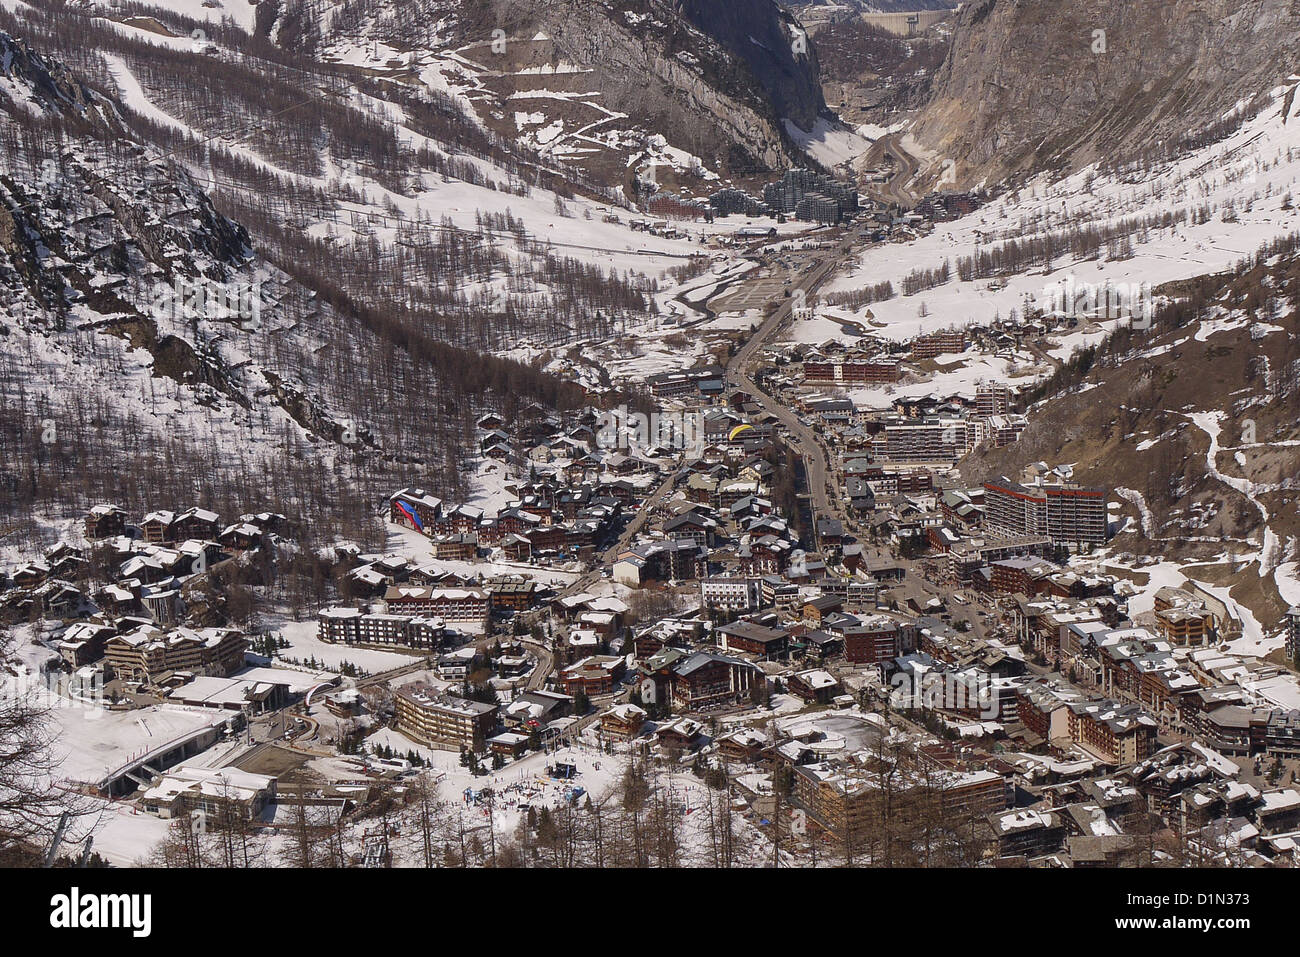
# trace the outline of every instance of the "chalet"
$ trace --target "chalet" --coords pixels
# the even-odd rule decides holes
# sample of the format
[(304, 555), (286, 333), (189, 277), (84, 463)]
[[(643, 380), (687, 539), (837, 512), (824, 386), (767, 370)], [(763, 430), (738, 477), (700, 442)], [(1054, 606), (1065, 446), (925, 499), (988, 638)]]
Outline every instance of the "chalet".
[(782, 657), (788, 652), (789, 632), (784, 629), (771, 628), (751, 621), (740, 621), (717, 628), (718, 642), (719, 646), (724, 653), (746, 653), (769, 659)]
[(703, 727), (699, 722), (687, 717), (679, 717), (656, 728), (654, 736), (660, 747), (669, 754), (681, 754), (696, 750), (704, 743), (702, 733)]
[(837, 548), (841, 545), (844, 534), (843, 524), (839, 519), (829, 518), (818, 518), (815, 527), (817, 540), (823, 548)]
[(118, 572), (120, 580), (132, 579), (144, 584), (157, 583), (171, 578), (179, 559), (179, 553), (171, 550), (161, 550), (151, 554), (139, 554), (130, 558), (121, 565)]
[(537, 582), (523, 575), (503, 575), (487, 579), (483, 584), (490, 597), (493, 612), (503, 611), (516, 612), (526, 611), (534, 605), (537, 588)]
[(637, 487), (627, 481), (621, 479), (616, 481), (602, 482), (600, 486), (601, 497), (611, 499), (621, 507), (630, 506), (639, 493)]
[(483, 449), (483, 456), (499, 462), (519, 464), (520, 458), (510, 444), (495, 439), (492, 444)]
[(1254, 809), (1255, 820), (1263, 834), (1270, 834), (1293, 831), (1300, 826), (1300, 792), (1293, 788), (1265, 791), (1259, 795), (1259, 804)]
[(718, 526), (717, 521), (696, 511), (689, 511), (670, 519), (663, 524), (663, 532), (671, 539), (690, 541), (699, 546), (709, 547), (712, 543)]
[(626, 672), (626, 660), (622, 657), (592, 655), (564, 669), (560, 674), (560, 682), (566, 693), (571, 694), (581, 691), (590, 696), (610, 694), (616, 691)]
[(162, 543), (174, 540), (171, 530), (175, 517), (174, 513), (164, 510), (148, 513), (143, 519), (140, 526), (144, 541), (151, 543)]
[(389, 520), (395, 524), (401, 525), (427, 533), (426, 526), (436, 522), (441, 514), (442, 500), (419, 488), (406, 488), (390, 496), (388, 500), (389, 508)]
[(997, 853), (1001, 859), (1015, 856), (1036, 857), (1055, 852), (1061, 849), (1068, 834), (1065, 815), (1049, 810), (1023, 808), (1010, 811), (995, 811), (987, 817), (997, 845)]
[(46, 620), (63, 620), (78, 617), (85, 607), (86, 599), (81, 590), (71, 583), (60, 579), (52, 579), (43, 583), (30, 593), (34, 607)]
[(454, 534), (441, 535), (432, 539), (430, 544), (432, 556), (436, 559), (451, 561), (472, 561), (477, 557), (479, 544), (477, 533), (458, 533)]
[(219, 533), (217, 539), (223, 549), (233, 554), (238, 554), (253, 550), (261, 546), (264, 534), (263, 530), (256, 525), (246, 522), (240, 522), (228, 526)]
[(361, 693), (355, 688), (348, 688), (327, 693), (323, 699), (323, 704), (327, 711), (337, 717), (347, 719), (360, 716), (363, 709), (363, 699)]
[(874, 509), (876, 500), (875, 493), (867, 479), (850, 477), (846, 481), (846, 493), (851, 509), (857, 512), (868, 512)]
[(491, 752), (513, 760), (521, 758), (527, 751), (530, 738), (529, 734), (511, 731), (506, 731), (485, 740)]
[(1035, 736), (1029, 743), (1061, 743), (1069, 740), (1068, 704), (1082, 700), (1082, 696), (1077, 692), (1058, 688), (1040, 678), (1021, 685), (1017, 690), (1018, 718), (1028, 732)]
[(614, 742), (627, 742), (639, 736), (645, 723), (646, 713), (643, 709), (633, 704), (627, 703), (616, 706), (602, 714), (600, 720), (600, 729), (605, 738)]
[(105, 623), (92, 621), (86, 621), (73, 623), (60, 635), (57, 646), (60, 657), (69, 665), (75, 668), (100, 660), (104, 655), (105, 645), (108, 639), (117, 633), (115, 628)]
[(495, 525), (498, 534), (503, 537), (510, 534), (524, 534), (541, 526), (543, 520), (541, 516), (517, 507), (509, 507), (498, 513)]
[(824, 595), (806, 602), (803, 608), (803, 617), (814, 626), (820, 626), (824, 618), (827, 614), (841, 611), (843, 607), (843, 600), (834, 596)]
[(685, 484), (686, 500), (699, 504), (710, 504), (716, 500), (719, 479), (715, 476), (702, 472), (695, 472), (688, 477)]
[(436, 669), (439, 677), (443, 679), (464, 679), (474, 667), (479, 655), (473, 645), (467, 645), (450, 653), (439, 657)]
[(12, 572), (10, 579), (14, 587), (25, 588), (35, 587), (45, 581), (51, 575), (51, 567), (43, 561), (34, 561), (21, 566)]
[(389, 588), (396, 584), (394, 577), (383, 572), (371, 565), (365, 565), (349, 571), (345, 577), (352, 595), (356, 597), (375, 598), (382, 597)]
[(126, 514), (124, 510), (115, 505), (107, 504), (100, 504), (91, 508), (87, 515), (85, 523), (85, 532), (86, 538), (92, 541), (124, 534)]
[(800, 636), (800, 640), (805, 646), (804, 656), (821, 661), (842, 654), (843, 650), (843, 639), (821, 630), (811, 630)]
[(761, 761), (771, 744), (768, 734), (757, 728), (742, 727), (716, 738), (717, 749), (725, 761), (749, 764)]
[(841, 685), (835, 677), (825, 670), (816, 669), (792, 674), (786, 681), (791, 692), (809, 703), (828, 704), (841, 690)]
[(112, 583), (93, 592), (92, 597), (97, 607), (105, 614), (116, 616), (137, 614), (142, 611), (137, 594), (127, 587), (119, 583)]
[(527, 729), (540, 728), (552, 721), (571, 715), (573, 702), (570, 696), (543, 690), (525, 691), (514, 699), (502, 712), (502, 720), (505, 727)]
[(781, 571), (792, 548), (791, 542), (773, 535), (769, 534), (747, 541), (743, 541), (737, 550), (738, 569), (744, 574), (763, 576)]
[(501, 539), (499, 545), (504, 555), (508, 560), (516, 562), (526, 562), (532, 558), (532, 544), (529, 538), (519, 534), (509, 534)]
[(189, 539), (211, 540), (216, 538), (219, 532), (219, 518), (216, 513), (195, 507), (176, 516), (169, 530), (170, 540), (181, 541)]
[(262, 512), (241, 515), (237, 520), (241, 523), (245, 523), (256, 526), (264, 532), (278, 532), (284, 529), (287, 523), (287, 517), (279, 513)]
[(742, 703), (748, 700), (756, 683), (767, 680), (755, 665), (739, 659), (709, 652), (700, 651), (678, 660), (671, 668), (669, 679), (672, 704), (675, 709), (687, 711), (705, 711)]
[(81, 550), (65, 543), (60, 543), (46, 552), (44, 556), (44, 562), (49, 569), (52, 576), (75, 576), (80, 569), (86, 565), (86, 560)]
[(773, 514), (774, 508), (773, 504), (769, 499), (753, 495), (748, 495), (735, 501), (727, 509), (733, 520), (740, 521), (750, 518)]

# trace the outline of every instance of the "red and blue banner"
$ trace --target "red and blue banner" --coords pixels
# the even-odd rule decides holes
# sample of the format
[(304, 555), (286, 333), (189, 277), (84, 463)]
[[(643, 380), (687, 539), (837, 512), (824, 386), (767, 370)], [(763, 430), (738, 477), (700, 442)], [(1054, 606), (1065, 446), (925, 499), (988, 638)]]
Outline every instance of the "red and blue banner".
[(423, 531), (424, 527), (423, 521), (414, 509), (400, 500), (395, 502), (396, 506), (410, 519), (417, 529)]

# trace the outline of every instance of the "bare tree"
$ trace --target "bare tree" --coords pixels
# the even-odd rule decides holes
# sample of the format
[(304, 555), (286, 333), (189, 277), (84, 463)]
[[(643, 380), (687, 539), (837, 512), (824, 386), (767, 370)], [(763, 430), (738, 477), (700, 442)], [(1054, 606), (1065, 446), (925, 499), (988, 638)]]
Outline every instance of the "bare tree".
[[(0, 857), (20, 857), (48, 850), (65, 812), (69, 817), (62, 834), (65, 843), (83, 839), (93, 828), (94, 803), (58, 778), (59, 758), (55, 744), (59, 730), (52, 716), (45, 689), (17, 676), (0, 672)], [(0, 667), (14, 658), (12, 634), (0, 632)]]

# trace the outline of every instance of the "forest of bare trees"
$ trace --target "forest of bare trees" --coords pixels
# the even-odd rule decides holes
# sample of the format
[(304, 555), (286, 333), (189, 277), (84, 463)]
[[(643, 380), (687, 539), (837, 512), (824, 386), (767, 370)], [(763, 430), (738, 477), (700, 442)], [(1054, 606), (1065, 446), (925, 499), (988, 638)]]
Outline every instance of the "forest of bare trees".
[[(227, 515), (269, 509), (342, 526), (366, 525), (375, 496), (414, 480), (450, 498), (466, 494), (466, 457), (472, 420), (487, 407), (516, 419), (532, 408), (567, 408), (581, 400), (579, 390), (531, 366), (474, 351), (523, 333), (542, 315), (553, 329), (608, 335), (613, 315), (645, 307), (649, 290), (638, 280), (611, 280), (593, 267), (540, 246), (508, 214), (481, 217), (478, 229), (402, 222), (396, 244), (354, 243), (334, 252), (270, 215), (320, 213), (323, 194), (293, 187), (292, 201), (280, 206), (262, 168), (230, 155), (231, 171), (262, 192), (257, 204), (230, 205), (248, 218), (271, 260), (283, 264), (288, 277), (267, 283), (267, 326), (254, 335), (232, 324), (193, 323), (181, 337), (163, 333), (146, 309), (156, 281), (140, 264), (140, 251), (170, 269), (160, 238), (215, 258), (228, 277), (248, 276), (238, 237), (194, 192), (179, 166), (154, 164), (119, 129), (88, 114), (38, 114), (6, 109), (0, 113), (0, 148), (14, 160), (14, 177), (0, 182), (10, 210), (23, 227), (80, 264), (68, 277), (102, 312), (127, 318), (73, 327), (65, 287), (29, 266), (24, 245), (12, 245), (0, 290), (0, 335), (8, 335), (0, 364), (0, 513), (13, 518), (34, 509), (77, 507), (109, 499), (137, 512), (173, 504), (199, 504)], [(161, 235), (147, 229), (143, 210), (104, 229), (103, 208), (85, 196), (85, 183), (106, 203), (131, 184), (170, 206), (169, 221), (189, 214), (194, 228), (167, 225)], [(49, 388), (44, 350), (49, 347), (95, 368), (103, 385), (92, 390)], [(506, 305), (459, 293), (458, 282), (511, 272), (514, 291)], [(248, 443), (207, 430), (227, 427), (218, 419), (204, 420), (201, 407), (225, 406)], [(257, 365), (270, 387), (254, 386), (225, 350), (232, 341)], [(132, 382), (133, 347), (153, 352), (153, 376)], [(332, 468), (320, 468), (321, 439), (341, 446)], [(550, 310), (548, 289), (567, 289), (566, 309)], [(48, 36), (72, 45), (72, 34), (51, 18)], [(112, 291), (91, 282), (100, 273), (122, 277)], [(189, 405), (198, 415), (175, 420), (171, 411)], [(331, 139), (347, 139), (333, 112)], [(14, 322), (36, 334), (10, 336)], [(368, 134), (364, 123), (353, 131), (359, 144)], [(30, 185), (50, 177), (43, 192)]]

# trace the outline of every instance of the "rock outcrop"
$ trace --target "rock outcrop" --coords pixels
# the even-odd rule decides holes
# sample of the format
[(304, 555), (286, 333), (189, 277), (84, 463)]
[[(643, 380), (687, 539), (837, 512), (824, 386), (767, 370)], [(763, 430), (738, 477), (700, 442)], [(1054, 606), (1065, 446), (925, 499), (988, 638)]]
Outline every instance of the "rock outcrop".
[(1300, 6), (1289, 0), (1164, 0), (1137, 4), (1127, 0), (976, 0), (962, 8), (948, 59), (935, 80), (932, 97), (913, 132), (941, 161), (953, 160), (956, 182), (966, 185), (1045, 168), (1075, 169), (1096, 161), (1122, 162), (1148, 151), (1168, 150), (1189, 134), (1207, 130), (1284, 80), (1300, 61)]
[(545, 37), (553, 48), (550, 55), (590, 72), (588, 80), (599, 85), (604, 107), (626, 114), (651, 131), (668, 135), (672, 142), (731, 174), (781, 168), (801, 160), (782, 123), (785, 118), (808, 130), (825, 109), (814, 45), (791, 14), (773, 0), (703, 0), (594, 2), (590, 0), (459, 0), (445, 12), (453, 19), (459, 41), (484, 44), (497, 28), (512, 38)]

